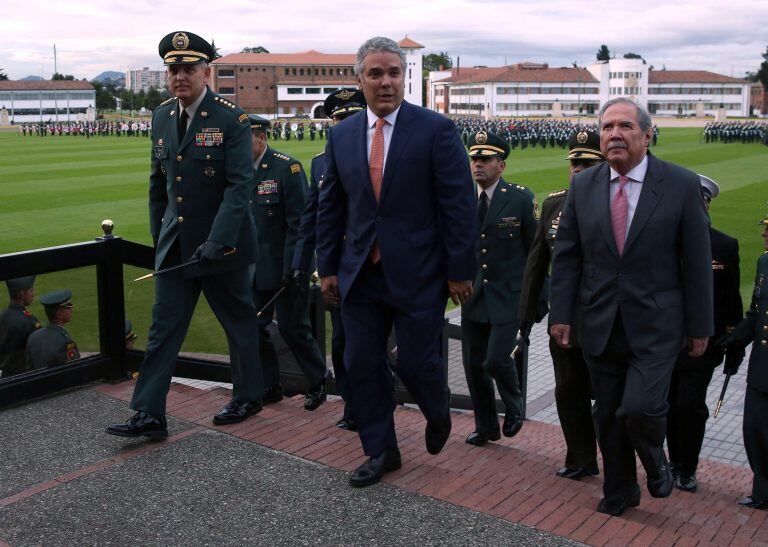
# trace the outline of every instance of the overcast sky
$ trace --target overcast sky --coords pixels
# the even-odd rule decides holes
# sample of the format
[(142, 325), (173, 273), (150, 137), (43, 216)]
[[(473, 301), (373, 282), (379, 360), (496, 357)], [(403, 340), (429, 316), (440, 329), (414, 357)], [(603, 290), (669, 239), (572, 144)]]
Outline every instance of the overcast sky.
[(48, 79), (53, 72), (53, 43), (57, 46), (59, 72), (89, 79), (104, 71), (143, 67), (161, 68), (156, 44), (168, 32), (184, 29), (214, 40), (222, 54), (238, 52), (244, 47), (262, 45), (275, 54), (311, 50), (333, 53), (352, 53), (368, 37), (381, 34), (397, 40), (407, 35), (426, 46), (424, 52), (447, 51), (454, 60), (460, 55), (461, 66), (510, 64), (520, 61), (548, 62), (553, 66), (593, 63), (598, 46), (605, 44), (619, 57), (627, 52), (637, 52), (658, 69), (703, 69), (740, 77), (748, 70), (756, 70), (768, 45), (768, 0), (730, 0), (606, 2), (545, 0), (539, 2), (499, 0), (387, 0), (383, 2), (292, 0), (275, 1), (221, 0), (214, 2), (176, 2), (168, 0), (21, 0), (0, 0), (0, 66), (11, 79), (43, 74)]

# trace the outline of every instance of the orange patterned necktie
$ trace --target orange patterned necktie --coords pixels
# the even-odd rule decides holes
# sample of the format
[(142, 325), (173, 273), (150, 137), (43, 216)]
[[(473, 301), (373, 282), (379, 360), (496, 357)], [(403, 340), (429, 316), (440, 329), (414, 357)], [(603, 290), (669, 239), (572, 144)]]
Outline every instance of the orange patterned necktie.
[[(375, 123), (375, 130), (372, 141), (369, 162), (369, 172), (375, 197), (378, 203), (380, 197), (383, 177), (384, 157), (384, 139), (383, 128), (388, 122), (382, 118), (378, 118)], [(380, 262), (380, 255), (378, 242), (374, 241), (369, 256), (371, 260), (374, 264)]]

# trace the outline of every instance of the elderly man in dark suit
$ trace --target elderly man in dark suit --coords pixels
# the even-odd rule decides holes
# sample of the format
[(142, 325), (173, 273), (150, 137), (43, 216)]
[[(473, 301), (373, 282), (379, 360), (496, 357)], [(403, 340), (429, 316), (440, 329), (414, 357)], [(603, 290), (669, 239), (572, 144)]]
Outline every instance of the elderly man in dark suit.
[(629, 507), (638, 506), (640, 499), (635, 463), (636, 451), (646, 472), (649, 493), (655, 497), (667, 497), (674, 483), (663, 449), (670, 380), (676, 358), (686, 343), (691, 357), (702, 355), (713, 332), (713, 296), (708, 218), (696, 174), (647, 153), (652, 134), (651, 118), (645, 109), (625, 97), (607, 101), (600, 110), (601, 149), (608, 162), (575, 175), (560, 222), (553, 263), (551, 294), (551, 334), (560, 347), (570, 347), (570, 328), (578, 313), (582, 328), (581, 341), (594, 388), (597, 406), (598, 438), (605, 465), (604, 497), (597, 510), (617, 516)]
[(448, 118), (404, 101), (406, 62), (404, 52), (390, 39), (378, 37), (366, 41), (357, 52), (356, 73), (368, 107), (330, 130), (326, 150), (325, 178), (320, 189), (317, 223), (318, 270), (325, 299), (342, 302), (342, 316), (347, 339), (344, 359), (348, 372), (348, 394), (367, 460), (349, 476), (352, 486), (366, 486), (379, 481), (383, 474), (401, 467), (393, 418), (394, 402), (391, 375), (387, 368), (387, 339), (394, 323), (398, 344), (398, 374), (428, 420), (424, 437), (429, 454), (440, 453), (451, 432), (447, 375), (441, 356), (441, 335), (446, 298), (450, 294), (457, 304), (471, 294), (474, 269), (475, 201), (468, 161), (455, 126)]

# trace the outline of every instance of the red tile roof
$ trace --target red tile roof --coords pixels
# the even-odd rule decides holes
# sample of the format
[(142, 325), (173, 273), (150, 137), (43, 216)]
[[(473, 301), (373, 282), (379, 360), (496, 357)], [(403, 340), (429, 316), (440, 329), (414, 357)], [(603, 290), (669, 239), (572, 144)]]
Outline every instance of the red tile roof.
[(567, 67), (534, 69), (522, 68), (518, 65), (513, 67), (496, 67), (462, 68), (457, 72), (456, 68), (452, 68), (452, 76), (438, 81), (442, 83), (464, 84), (468, 83), (501, 82), (563, 83), (577, 82), (588, 83), (599, 83), (585, 68), (575, 68)]
[(707, 71), (691, 70), (651, 70), (649, 73), (649, 83), (742, 83), (747, 83), (744, 79), (734, 78)]
[(0, 81), (0, 91), (38, 91), (61, 90), (94, 90), (93, 86), (88, 81), (68, 80), (60, 80), (56, 81), (42, 80), (9, 80), (5, 81)]
[(411, 48), (413, 49), (424, 48), (425, 46), (413, 40), (406, 35), (406, 36), (397, 43), (402, 48)]
[(214, 61), (213, 64), (218, 65), (232, 64), (255, 65), (338, 65), (351, 66), (355, 64), (355, 54), (331, 54), (319, 52), (315, 50), (304, 51), (306, 52), (294, 53), (237, 53), (226, 55)]

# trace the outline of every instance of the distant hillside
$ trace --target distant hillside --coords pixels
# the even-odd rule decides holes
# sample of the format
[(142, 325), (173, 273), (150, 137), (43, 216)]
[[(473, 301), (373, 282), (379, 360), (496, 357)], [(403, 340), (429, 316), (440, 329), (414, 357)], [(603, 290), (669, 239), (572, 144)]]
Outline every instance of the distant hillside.
[(121, 86), (125, 86), (125, 73), (116, 71), (105, 71), (90, 80), (93, 81), (97, 81), (103, 83), (112, 83)]
[(38, 76), (30, 75), (23, 78), (21, 78), (21, 80), (25, 80), (30, 81), (28, 80), (35, 81), (39, 81), (44, 79), (40, 76)]

